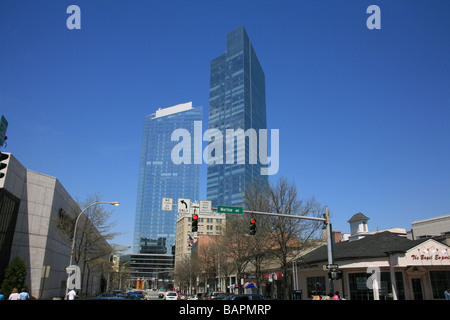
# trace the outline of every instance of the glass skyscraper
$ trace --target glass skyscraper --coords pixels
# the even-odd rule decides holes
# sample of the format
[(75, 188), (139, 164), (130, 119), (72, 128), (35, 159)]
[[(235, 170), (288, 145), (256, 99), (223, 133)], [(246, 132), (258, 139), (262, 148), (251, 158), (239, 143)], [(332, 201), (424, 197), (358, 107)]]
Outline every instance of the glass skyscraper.
[[(194, 131), (194, 121), (202, 121), (202, 107), (193, 108), (191, 102), (161, 109), (145, 118), (140, 160), (134, 236), (133, 252), (139, 254), (170, 255), (174, 254), (176, 231), (176, 208), (172, 211), (162, 211), (162, 198), (172, 198), (175, 204), (178, 198), (188, 198), (194, 201), (199, 200), (200, 186), (200, 164), (174, 164), (171, 157), (172, 150), (179, 141), (171, 141), (171, 136), (175, 129), (186, 129), (193, 137)], [(193, 146), (191, 152), (193, 155)]]
[[(250, 128), (256, 129), (257, 134), (259, 129), (267, 129), (266, 114), (265, 83), (265, 76), (245, 29), (242, 25), (226, 35), (226, 51), (211, 61), (210, 68), (209, 113), (209, 129), (215, 128), (221, 131), (225, 137), (226, 129), (241, 129), (245, 131)], [(267, 183), (267, 176), (260, 175), (260, 169), (262, 165), (259, 161), (255, 164), (249, 164), (249, 142), (245, 146), (245, 164), (240, 164), (236, 161), (232, 164), (209, 164), (207, 168), (207, 199), (212, 201), (212, 206), (225, 205), (234, 205), (239, 206), (243, 205), (242, 193), (245, 187), (259, 179)], [(223, 149), (225, 154), (226, 146), (224, 137), (224, 145)], [(237, 154), (237, 147), (235, 147), (235, 154)]]

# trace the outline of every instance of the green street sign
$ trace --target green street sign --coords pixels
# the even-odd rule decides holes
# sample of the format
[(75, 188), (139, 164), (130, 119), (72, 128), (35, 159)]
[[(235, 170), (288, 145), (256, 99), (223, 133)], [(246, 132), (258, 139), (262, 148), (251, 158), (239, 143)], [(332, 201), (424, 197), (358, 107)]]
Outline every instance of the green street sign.
[(223, 206), (218, 206), (217, 208), (217, 212), (220, 213), (241, 214), (243, 214), (243, 208), (241, 207)]
[(0, 146), (2, 146), (5, 139), (6, 131), (8, 124), (7, 120), (5, 119), (3, 115), (2, 116), (0, 122)]

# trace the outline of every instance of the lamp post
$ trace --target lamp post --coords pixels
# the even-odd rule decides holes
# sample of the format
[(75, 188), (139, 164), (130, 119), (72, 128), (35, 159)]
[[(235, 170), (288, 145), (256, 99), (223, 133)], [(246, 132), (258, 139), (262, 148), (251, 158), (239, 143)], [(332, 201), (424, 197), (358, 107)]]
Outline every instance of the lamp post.
[[(71, 266), (72, 265), (75, 242), (77, 227), (79, 219), (84, 212), (89, 208), (92, 206), (99, 204), (110, 204), (115, 206), (119, 206), (120, 203), (118, 202), (96, 202), (89, 205), (80, 212), (77, 217), (76, 220), (75, 224), (74, 229), (72, 244), (71, 248), (69, 266)], [(67, 296), (69, 279), (69, 275), (68, 273), (68, 278), (66, 286), (66, 294)]]

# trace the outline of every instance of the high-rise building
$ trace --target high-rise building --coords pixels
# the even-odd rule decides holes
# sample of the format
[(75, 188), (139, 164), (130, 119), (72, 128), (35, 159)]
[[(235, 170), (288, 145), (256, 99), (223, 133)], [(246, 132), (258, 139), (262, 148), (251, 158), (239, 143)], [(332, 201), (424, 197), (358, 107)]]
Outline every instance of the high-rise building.
[[(200, 186), (200, 166), (196, 164), (175, 164), (172, 159), (172, 150), (179, 141), (171, 141), (172, 133), (178, 129), (186, 129), (192, 136), (194, 131), (194, 121), (202, 121), (202, 107), (193, 108), (191, 102), (158, 110), (145, 118), (141, 152), (138, 185), (133, 250), (134, 254), (143, 254), (154, 255), (151, 260), (158, 261), (158, 255), (162, 259), (165, 254), (173, 259), (176, 235), (176, 211), (162, 211), (162, 198), (172, 198), (176, 204), (178, 198), (188, 198), (193, 200), (199, 200)], [(146, 266), (139, 271), (139, 276), (152, 275), (168, 271), (167, 263), (163, 271), (154, 266)]]
[[(241, 129), (245, 131), (252, 128), (258, 133), (259, 129), (267, 129), (266, 114), (265, 81), (265, 75), (243, 25), (226, 35), (226, 51), (211, 61), (210, 69), (209, 125), (209, 129), (215, 128), (221, 131), (225, 137), (226, 129)], [(267, 182), (267, 177), (260, 174), (261, 162), (253, 164), (249, 161), (249, 143), (245, 144), (245, 164), (239, 164), (237, 160), (237, 153), (238, 147), (234, 147), (235, 159), (234, 164), (227, 164), (224, 158), (222, 164), (209, 164), (207, 168), (207, 199), (212, 201), (212, 206), (225, 205), (243, 206), (242, 193), (245, 187), (258, 180), (262, 182)], [(224, 154), (226, 149), (226, 143), (224, 138), (224, 145)]]

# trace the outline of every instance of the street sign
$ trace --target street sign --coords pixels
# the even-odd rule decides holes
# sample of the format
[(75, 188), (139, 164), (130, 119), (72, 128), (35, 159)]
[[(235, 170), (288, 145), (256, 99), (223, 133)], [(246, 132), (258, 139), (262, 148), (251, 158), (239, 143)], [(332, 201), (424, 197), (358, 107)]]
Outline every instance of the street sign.
[(5, 119), (3, 115), (2, 116), (0, 122), (0, 146), (2, 146), (6, 136), (6, 132), (8, 124), (7, 120)]
[(222, 213), (239, 214), (243, 214), (243, 208), (241, 207), (223, 206), (218, 206), (217, 211), (218, 213)]
[(182, 214), (186, 214), (190, 213), (190, 209), (191, 201), (192, 200), (188, 199), (179, 198), (178, 201), (178, 213)]
[(171, 198), (162, 198), (162, 210), (165, 211), (172, 211), (173, 205), (173, 199)]
[(212, 204), (211, 206), (211, 201), (207, 200), (200, 200), (199, 203), (199, 213), (202, 214), (210, 214), (211, 212)]
[(338, 265), (336, 264), (327, 264), (326, 267), (328, 269), (338, 269)]

